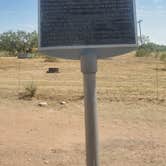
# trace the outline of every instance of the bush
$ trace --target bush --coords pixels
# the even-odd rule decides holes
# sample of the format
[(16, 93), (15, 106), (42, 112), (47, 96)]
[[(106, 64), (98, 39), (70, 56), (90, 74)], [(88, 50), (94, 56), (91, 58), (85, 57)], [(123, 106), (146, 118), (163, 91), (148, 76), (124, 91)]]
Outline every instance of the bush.
[(0, 34), (0, 50), (2, 51), (6, 51), (10, 53), (10, 55), (15, 55), (16, 57), (18, 53), (26, 53), (27, 51), (32, 52), (33, 52), (33, 49), (38, 47), (38, 35), (36, 31), (29, 33), (31, 32), (27, 32), (18, 30), (17, 32), (10, 31)]
[(138, 49), (136, 53), (136, 56), (139, 57), (143, 57), (148, 56), (153, 52), (155, 51), (154, 45), (149, 43), (147, 44), (141, 45)]
[(166, 52), (164, 53), (162, 53), (160, 57), (160, 60), (166, 62)]
[(162, 52), (163, 53), (165, 50), (166, 52), (166, 46), (158, 45), (154, 43), (146, 43), (148, 44), (144, 44), (139, 47), (136, 53), (137, 58), (138, 57), (153, 56), (156, 58), (158, 58)]
[(164, 62), (164, 64), (165, 68), (162, 70), (166, 71), (166, 51), (164, 54), (163, 52), (160, 58), (160, 60)]
[(44, 62), (58, 62), (58, 59), (54, 57), (50, 57), (46, 56)]
[(136, 53), (136, 57), (141, 57), (150, 56), (148, 55), (152, 53), (148, 50), (141, 48), (139, 49), (138, 49)]
[(9, 52), (5, 51), (0, 51), (0, 57), (9, 57), (10, 56)]
[(37, 86), (32, 82), (25, 87), (25, 91), (19, 94), (19, 99), (30, 99), (34, 97), (35, 97), (37, 90)]

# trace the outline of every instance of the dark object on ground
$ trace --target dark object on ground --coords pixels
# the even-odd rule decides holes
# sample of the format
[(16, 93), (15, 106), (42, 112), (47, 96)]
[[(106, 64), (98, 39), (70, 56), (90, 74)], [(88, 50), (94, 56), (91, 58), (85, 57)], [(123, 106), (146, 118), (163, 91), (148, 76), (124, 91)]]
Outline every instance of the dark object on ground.
[(18, 59), (24, 59), (28, 58), (28, 54), (26, 53), (22, 53), (18, 54), (17, 58), (18, 56)]
[(47, 72), (48, 73), (59, 73), (59, 68), (49, 68)]
[(36, 55), (32, 53), (20, 53), (22, 54), (18, 54), (17, 58), (18, 56), (18, 59), (29, 59), (34, 57)]

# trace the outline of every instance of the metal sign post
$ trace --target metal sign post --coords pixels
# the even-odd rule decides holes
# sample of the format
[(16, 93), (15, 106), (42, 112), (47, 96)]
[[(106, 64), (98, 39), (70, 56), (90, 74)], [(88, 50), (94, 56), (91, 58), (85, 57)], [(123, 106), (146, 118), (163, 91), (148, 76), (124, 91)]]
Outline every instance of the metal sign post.
[(68, 59), (72, 59), (81, 60), (81, 70), (83, 74), (84, 82), (85, 106), (85, 116), (86, 140), (87, 166), (99, 166), (98, 155), (98, 131), (97, 126), (96, 93), (96, 81), (97, 63), (97, 59), (105, 58), (120, 55), (134, 50), (137, 46), (137, 30), (136, 9), (135, 0), (101, 0), (92, 1), (74, 0), (70, 1), (66, 0), (39, 0), (39, 50), (46, 55)]
[(81, 70), (83, 74), (84, 79), (84, 83), (85, 107), (85, 118), (86, 138), (86, 154), (87, 166), (99, 166), (98, 153), (98, 136), (97, 121), (96, 96), (96, 82), (97, 62), (97, 57), (95, 56), (82, 56), (81, 59)]

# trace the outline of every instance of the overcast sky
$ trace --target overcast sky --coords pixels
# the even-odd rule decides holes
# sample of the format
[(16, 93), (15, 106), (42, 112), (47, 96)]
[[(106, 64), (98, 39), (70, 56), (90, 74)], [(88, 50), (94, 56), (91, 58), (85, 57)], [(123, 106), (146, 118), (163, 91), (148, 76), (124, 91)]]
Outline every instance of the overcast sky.
[[(37, 1), (39, 0), (0, 0), (0, 33), (4, 32), (5, 31), (11, 30), (15, 31), (19, 29), (22, 30), (30, 31), (37, 30)], [(142, 27), (143, 34), (150, 36), (150, 39), (154, 42), (156, 42), (162, 44), (166, 44), (166, 0), (136, 0), (137, 4), (137, 18), (143, 20)]]

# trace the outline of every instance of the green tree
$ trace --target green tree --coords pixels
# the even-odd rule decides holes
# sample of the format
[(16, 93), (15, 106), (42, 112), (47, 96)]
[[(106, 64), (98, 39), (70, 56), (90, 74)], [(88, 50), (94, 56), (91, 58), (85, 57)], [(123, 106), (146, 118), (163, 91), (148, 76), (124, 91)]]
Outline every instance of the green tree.
[(38, 36), (36, 31), (32, 32), (19, 31), (15, 32), (10, 31), (6, 32), (5, 32), (1, 34), (0, 35), (0, 50), (7, 51), (11, 54), (16, 55), (16, 54), (21, 52), (25, 53), (27, 49), (30, 50), (32, 50), (32, 48), (36, 48), (38, 44)]
[(11, 53), (15, 53), (16, 49), (16, 44), (17, 36), (15, 32), (9, 31), (7, 32), (6, 32), (0, 35), (0, 50), (9, 51)]

